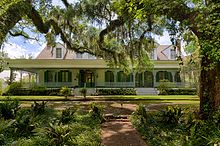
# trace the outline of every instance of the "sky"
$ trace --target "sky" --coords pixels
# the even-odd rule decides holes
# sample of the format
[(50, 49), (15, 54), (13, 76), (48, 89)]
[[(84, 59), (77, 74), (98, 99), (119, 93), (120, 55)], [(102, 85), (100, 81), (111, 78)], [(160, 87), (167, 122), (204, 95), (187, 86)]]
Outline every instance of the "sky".
[[(35, 40), (26, 40), (22, 37), (11, 37), (11, 39), (10, 37), (6, 43), (5, 42), (2, 48), (7, 53), (9, 57), (14, 59), (23, 57), (28, 58), (29, 55), (33, 57), (34, 58), (38, 57), (37, 56), (42, 50), (46, 45), (45, 41), (41, 41), (39, 42)], [(156, 41), (160, 44), (164, 44), (168, 45), (171, 44), (168, 32), (164, 32), (163, 36), (155, 36)], [(59, 6), (63, 7), (63, 5), (61, 1), (59, 0), (53, 0), (53, 4)], [(5, 71), (1, 73), (0, 74), (0, 78), (4, 78), (9, 75), (9, 72), (7, 70), (5, 73)], [(42, 38), (44, 37), (42, 36), (41, 36)]]

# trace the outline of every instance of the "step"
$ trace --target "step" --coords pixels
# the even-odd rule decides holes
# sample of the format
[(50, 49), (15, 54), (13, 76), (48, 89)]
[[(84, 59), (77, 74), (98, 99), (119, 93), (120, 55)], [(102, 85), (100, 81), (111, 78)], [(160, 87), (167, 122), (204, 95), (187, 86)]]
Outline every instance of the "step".
[(158, 95), (158, 90), (155, 88), (136, 88), (137, 94), (138, 95)]

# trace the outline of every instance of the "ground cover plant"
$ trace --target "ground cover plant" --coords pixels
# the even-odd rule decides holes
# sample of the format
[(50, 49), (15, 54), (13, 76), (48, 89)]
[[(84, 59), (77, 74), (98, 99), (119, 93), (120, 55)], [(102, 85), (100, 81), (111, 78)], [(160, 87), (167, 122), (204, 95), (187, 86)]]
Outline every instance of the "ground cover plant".
[(140, 105), (135, 112), (131, 115), (131, 120), (134, 126), (138, 129), (142, 136), (147, 142), (150, 145), (154, 146), (158, 145), (165, 146), (177, 146), (182, 145), (187, 146), (191, 146), (195, 145), (199, 146), (214, 145), (214, 144), (219, 145), (220, 143), (220, 110), (219, 110), (212, 114), (209, 118), (205, 120), (201, 120), (197, 113), (196, 114), (195, 109), (190, 108), (186, 108), (175, 106), (168, 106), (165, 110), (157, 112), (146, 112), (145, 106)]
[[(29, 108), (17, 108), (20, 107), (18, 101), (9, 100), (2, 101), (0, 106), (3, 107), (6, 105), (17, 105), (16, 107), (5, 109), (13, 114), (9, 116), (3, 114), (6, 111), (0, 110), (0, 145), (32, 146), (43, 145), (45, 146), (50, 145), (58, 145), (56, 146), (65, 145), (87, 145), (93, 146), (100, 145), (101, 141), (100, 136), (100, 124), (102, 120), (102, 109), (94, 103), (91, 107), (92, 107), (91, 111), (83, 111), (83, 112), (78, 109), (73, 107), (60, 111), (52, 109), (48, 107), (46, 102), (36, 102)], [(16, 112), (11, 112), (15, 109), (16, 109)], [(96, 109), (96, 111), (93, 110)]]

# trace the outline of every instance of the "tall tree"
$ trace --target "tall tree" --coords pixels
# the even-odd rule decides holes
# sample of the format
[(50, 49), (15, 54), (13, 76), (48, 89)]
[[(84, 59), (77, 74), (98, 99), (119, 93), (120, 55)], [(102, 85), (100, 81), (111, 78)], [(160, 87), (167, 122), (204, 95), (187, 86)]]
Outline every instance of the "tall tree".
[[(126, 0), (121, 0), (117, 2), (120, 7), (122, 13), (125, 9), (129, 9), (132, 14), (136, 16), (136, 18), (141, 19), (147, 15), (156, 15), (164, 18), (165, 26), (169, 31), (171, 35), (181, 35), (185, 31), (190, 31), (197, 36), (200, 49), (199, 57), (201, 58), (200, 87), (200, 112), (204, 118), (213, 111), (220, 107), (220, 72), (220, 59), (219, 55), (220, 41), (220, 36), (218, 35), (220, 31), (220, 1), (218, 0), (175, 0), (177, 1), (169, 0), (164, 1), (158, 0), (144, 0), (140, 1), (136, 0), (127, 2)], [(157, 23), (154, 20), (153, 23)]]
[(152, 34), (160, 34), (162, 27), (167, 29), (172, 36), (172, 41), (175, 42), (175, 36), (180, 36), (185, 30), (190, 31), (197, 36), (200, 49), (201, 66), (200, 91), (200, 111), (205, 118), (209, 113), (219, 108), (220, 104), (220, 74), (220, 53), (219, 49), (220, 45), (219, 37), (220, 29), (220, 4), (219, 0), (168, 0), (164, 1), (158, 0), (134, 0), (130, 1), (124, 0), (84, 0), (71, 4), (66, 0), (62, 0), (64, 8), (51, 6), (51, 1), (47, 0), (36, 0), (32, 1), (28, 0), (2, 0), (0, 4), (1, 9), (0, 14), (0, 43), (2, 43), (8, 34), (14, 36), (21, 35), (26, 36), (23, 30), (17, 29), (13, 29), (18, 22), (27, 22), (36, 27), (37, 31), (44, 34), (50, 44), (53, 44), (56, 36), (59, 36), (67, 46), (67, 48), (80, 52), (88, 52), (109, 60), (113, 60), (116, 65), (128, 66), (131, 62), (131, 64), (143, 67), (149, 64), (149, 59), (146, 53), (147, 49), (155, 47), (152, 38)]

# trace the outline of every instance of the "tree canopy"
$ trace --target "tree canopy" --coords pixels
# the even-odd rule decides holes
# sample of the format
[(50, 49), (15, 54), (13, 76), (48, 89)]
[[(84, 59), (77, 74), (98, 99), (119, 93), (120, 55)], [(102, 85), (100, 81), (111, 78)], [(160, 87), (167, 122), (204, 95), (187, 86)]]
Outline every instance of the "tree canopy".
[(114, 66), (127, 68), (131, 63), (137, 69), (147, 69), (152, 66), (149, 62), (148, 52), (155, 47), (155, 41), (152, 37), (156, 34), (162, 34), (163, 28), (169, 31), (173, 45), (178, 46), (175, 41), (181, 37), (191, 45), (197, 38), (197, 45), (199, 49), (199, 53), (198, 57), (201, 61), (200, 96), (200, 109), (201, 113), (207, 113), (217, 109), (220, 105), (220, 93), (217, 92), (220, 90), (220, 53), (219, 49), (220, 45), (220, 20), (220, 0), (168, 0), (164, 1), (158, 0), (134, 0), (130, 1), (126, 0), (81, 0), (70, 4), (67, 0), (62, 0), (64, 7), (53, 6), (51, 0), (4, 0), (0, 2), (0, 45), (9, 36), (16, 36), (21, 35), (28, 38), (28, 34), (22, 28), (30, 25), (35, 28), (36, 32), (44, 34), (49, 44), (54, 45), (57, 36), (66, 44), (68, 49), (78, 52), (87, 52), (108, 60), (114, 62)]

